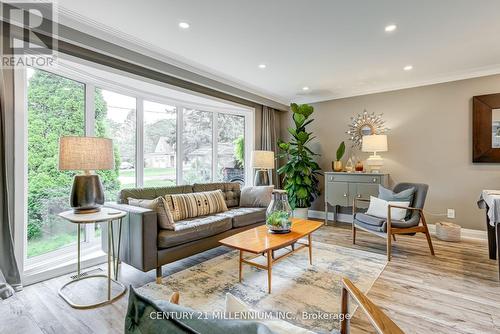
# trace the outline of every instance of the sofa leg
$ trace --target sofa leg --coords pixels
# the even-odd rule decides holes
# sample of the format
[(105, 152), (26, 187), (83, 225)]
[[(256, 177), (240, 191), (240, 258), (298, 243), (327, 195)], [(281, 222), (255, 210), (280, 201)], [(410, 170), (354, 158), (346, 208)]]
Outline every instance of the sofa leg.
[(162, 267), (160, 266), (156, 268), (156, 282), (157, 284), (161, 284), (162, 282)]
[(355, 244), (356, 238), (356, 228), (353, 222), (352, 231), (352, 244)]

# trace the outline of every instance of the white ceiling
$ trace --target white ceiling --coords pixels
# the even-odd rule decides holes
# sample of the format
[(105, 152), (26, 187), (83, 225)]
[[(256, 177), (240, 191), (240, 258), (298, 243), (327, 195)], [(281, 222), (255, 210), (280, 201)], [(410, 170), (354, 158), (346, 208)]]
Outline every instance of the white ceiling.
[[(287, 104), (292, 101), (309, 102), (397, 89), (491, 74), (500, 73), (500, 0), (494, 0), (314, 0), (310, 1), (288, 0), (176, 0), (151, 0), (147, 1), (127, 0), (58, 0), (58, 5), (63, 8), (63, 12), (98, 29), (119, 35), (174, 60), (176, 64), (199, 72)], [(383, 28), (390, 23), (397, 24), (398, 29), (389, 35)], [(182, 31), (177, 24), (182, 21), (188, 22), (191, 27)], [(403, 67), (410, 63), (415, 69), (403, 72)], [(268, 67), (262, 70), (257, 67), (264, 62)], [(303, 85), (311, 88), (306, 94), (302, 90)]]

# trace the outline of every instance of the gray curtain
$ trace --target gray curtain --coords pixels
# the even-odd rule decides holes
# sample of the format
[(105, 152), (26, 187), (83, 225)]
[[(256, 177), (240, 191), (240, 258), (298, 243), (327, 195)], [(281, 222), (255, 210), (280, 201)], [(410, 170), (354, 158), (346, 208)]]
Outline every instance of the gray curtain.
[(278, 115), (277, 116), (278, 111), (272, 108), (263, 105), (262, 110), (262, 121), (261, 144), (261, 150), (272, 151), (275, 153), (275, 168), (271, 172), (271, 176), (272, 182), (275, 186), (275, 188), (280, 188), (280, 179), (276, 171), (278, 167), (279, 159), (277, 159), (278, 151), (277, 143), (279, 126)]
[(7, 177), (7, 164), (12, 162), (7, 156), (7, 144), (13, 149), (13, 138), (6, 134), (7, 119), (12, 119), (14, 112), (13, 71), (10, 69), (2, 68), (0, 71), (0, 298), (5, 299), (11, 296), (14, 292), (22, 289), (20, 275), (14, 253), (14, 249), (12, 231), (12, 215), (10, 211), (12, 202), (12, 197), (13, 193), (11, 188), (12, 182), (9, 183)]

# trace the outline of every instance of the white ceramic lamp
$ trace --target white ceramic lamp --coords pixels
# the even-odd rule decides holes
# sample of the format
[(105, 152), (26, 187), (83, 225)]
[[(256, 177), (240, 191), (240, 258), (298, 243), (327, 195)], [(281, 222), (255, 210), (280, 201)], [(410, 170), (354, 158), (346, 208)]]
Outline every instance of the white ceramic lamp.
[(374, 152), (366, 161), (369, 168), (372, 173), (379, 173), (383, 165), (383, 160), (381, 156), (376, 154), (379, 152), (384, 152), (388, 151), (387, 135), (368, 135), (362, 137), (362, 152)]
[(251, 166), (256, 169), (256, 172), (254, 181), (254, 185), (259, 186), (270, 185), (269, 174), (269, 169), (274, 169), (275, 165), (274, 160), (274, 151), (269, 151), (255, 150), (257, 151), (252, 151), (251, 156)]

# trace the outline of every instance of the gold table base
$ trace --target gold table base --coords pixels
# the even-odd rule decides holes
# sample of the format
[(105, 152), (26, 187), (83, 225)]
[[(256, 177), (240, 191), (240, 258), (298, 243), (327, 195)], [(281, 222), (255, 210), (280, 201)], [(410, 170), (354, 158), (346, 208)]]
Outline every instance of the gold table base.
[[(114, 237), (113, 224), (113, 220), (107, 220), (108, 230), (108, 271), (107, 275), (102, 274), (85, 276), (81, 277), (80, 268), (80, 224), (78, 224), (78, 238), (77, 242), (78, 246), (77, 273), (76, 278), (66, 283), (59, 289), (58, 293), (61, 297), (64, 300), (72, 307), (76, 309), (91, 309), (110, 304), (117, 300), (126, 293), (127, 289), (122, 283), (118, 281), (118, 269), (120, 261), (120, 249), (122, 225), (122, 218), (119, 218), (118, 223), (119, 223), (118, 244), (117, 256), (115, 257)], [(70, 285), (89, 278), (106, 278), (108, 282), (107, 293), (107, 299), (98, 303), (88, 304), (78, 304), (73, 302), (63, 291), (63, 289)], [(120, 292), (113, 297), (111, 293), (111, 286), (112, 282), (115, 283), (121, 287)], [(110, 277), (114, 273), (114, 279)], [(112, 262), (113, 264), (113, 272), (112, 269)]]

